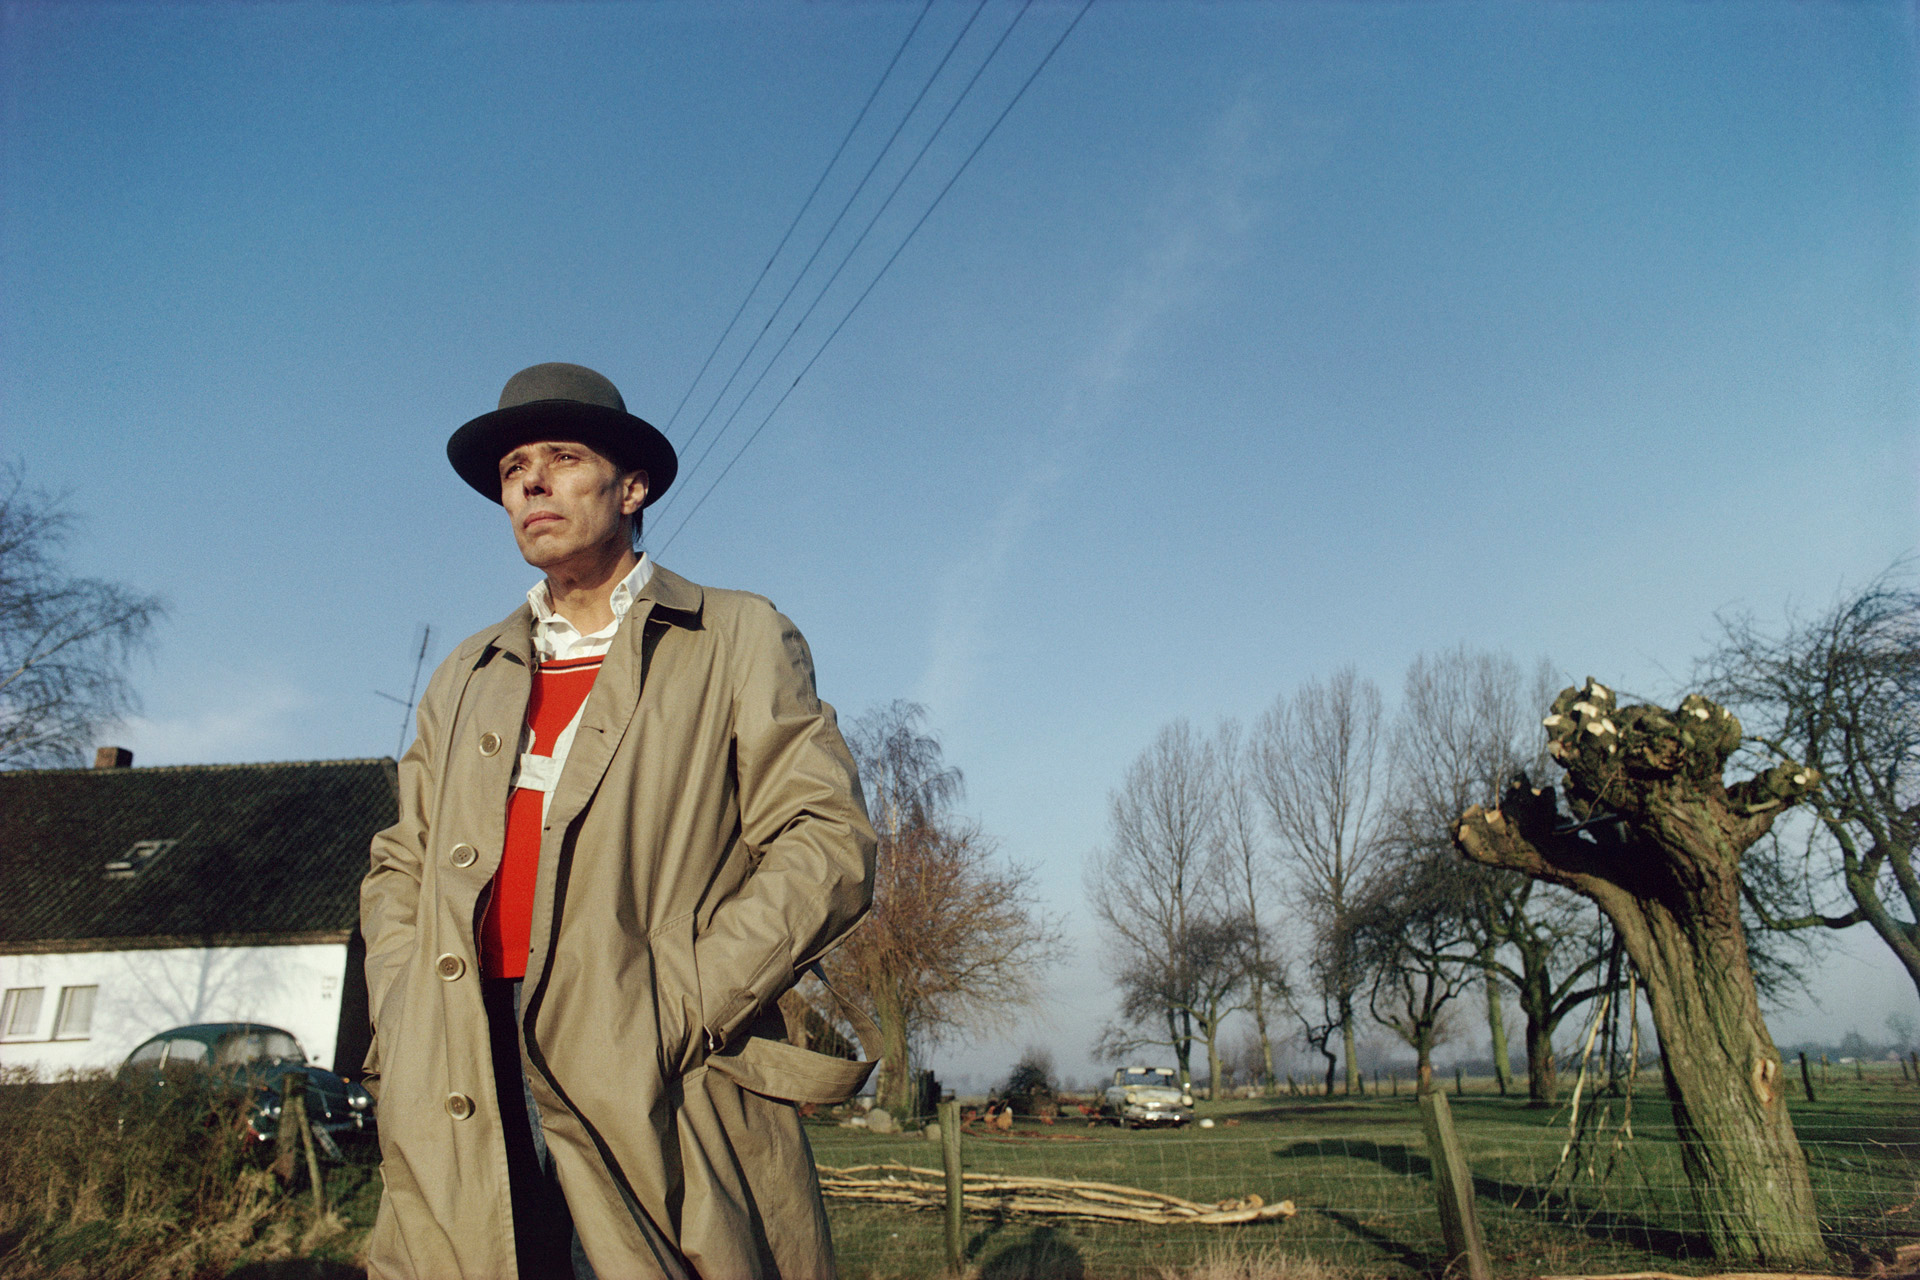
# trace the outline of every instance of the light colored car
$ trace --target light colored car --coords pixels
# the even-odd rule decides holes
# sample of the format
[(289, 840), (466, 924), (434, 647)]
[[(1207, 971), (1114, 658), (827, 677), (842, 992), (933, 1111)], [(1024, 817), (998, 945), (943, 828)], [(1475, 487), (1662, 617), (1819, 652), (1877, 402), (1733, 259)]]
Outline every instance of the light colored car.
[(1113, 1084), (1103, 1094), (1102, 1116), (1112, 1122), (1129, 1128), (1156, 1125), (1182, 1126), (1193, 1120), (1193, 1097), (1181, 1088), (1177, 1077), (1171, 1069), (1162, 1067), (1129, 1066), (1115, 1071)]

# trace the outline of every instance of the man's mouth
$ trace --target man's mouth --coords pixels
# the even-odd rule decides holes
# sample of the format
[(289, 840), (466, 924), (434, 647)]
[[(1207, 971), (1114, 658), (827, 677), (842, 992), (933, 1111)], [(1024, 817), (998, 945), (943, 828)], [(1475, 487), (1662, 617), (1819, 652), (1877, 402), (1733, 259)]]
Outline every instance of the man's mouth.
[(531, 530), (538, 525), (558, 520), (562, 518), (556, 513), (550, 512), (537, 512), (527, 516), (523, 522), (523, 529)]

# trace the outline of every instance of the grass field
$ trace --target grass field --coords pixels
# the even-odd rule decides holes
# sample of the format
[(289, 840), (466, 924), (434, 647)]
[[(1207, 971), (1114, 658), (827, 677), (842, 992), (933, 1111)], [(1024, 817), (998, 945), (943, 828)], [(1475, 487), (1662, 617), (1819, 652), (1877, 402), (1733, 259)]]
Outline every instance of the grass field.
[[(1292, 1220), (1225, 1227), (1118, 1225), (972, 1215), (967, 1224), (968, 1263), (980, 1280), (1102, 1280), (1177, 1272), (1188, 1276), (1403, 1277), (1438, 1275), (1443, 1260), (1426, 1147), (1411, 1092), (1395, 1098), (1201, 1102), (1215, 1128), (1129, 1132), (1062, 1119), (1051, 1127), (1023, 1120), (1011, 1135), (968, 1130), (963, 1155), (969, 1170), (1099, 1180), (1210, 1202), (1253, 1193), (1299, 1206)], [(301, 1274), (346, 1276), (379, 1202), (378, 1173), (370, 1150), (328, 1174), (332, 1214), (315, 1224), (303, 1193), (289, 1197), (257, 1171), (168, 1189), (190, 1173), (177, 1140), (142, 1158), (96, 1097), (50, 1111), (8, 1088), (0, 1102), (0, 1276), (219, 1277), (243, 1262), (259, 1277), (294, 1256), (330, 1260), (331, 1268)], [(1601, 1121), (1575, 1160), (1559, 1160), (1568, 1135), (1568, 1111), (1532, 1109), (1470, 1085), (1450, 1102), (1476, 1182), (1480, 1214), (1497, 1276), (1712, 1269), (1680, 1171), (1665, 1100), (1644, 1083), (1633, 1101), (1631, 1140), (1621, 1132), (1624, 1099), (1602, 1098), (1586, 1113)], [(1888, 1067), (1860, 1082), (1837, 1070), (1815, 1104), (1793, 1103), (1836, 1269), (1864, 1275), (1901, 1245), (1920, 1242), (1920, 1091)], [(846, 1280), (933, 1276), (943, 1270), (942, 1221), (938, 1213), (828, 1201)], [(819, 1120), (807, 1130), (820, 1163), (831, 1166), (889, 1163), (939, 1167), (939, 1149), (918, 1134), (880, 1135)], [(232, 1160), (202, 1128), (193, 1164)]]
[[(1300, 1212), (1290, 1220), (1230, 1227), (1163, 1227), (969, 1218), (967, 1254), (984, 1278), (1129, 1276), (1192, 1266), (1222, 1252), (1244, 1256), (1281, 1251), (1366, 1275), (1426, 1276), (1440, 1269), (1442, 1249), (1426, 1148), (1415, 1099), (1407, 1094), (1346, 1101), (1227, 1101), (1199, 1106), (1216, 1128), (1131, 1132), (1062, 1121), (1051, 1127), (1025, 1123), (1005, 1138), (969, 1130), (964, 1156), (968, 1169), (1116, 1182), (1209, 1202), (1250, 1193), (1294, 1201)], [(1653, 1269), (1703, 1272), (1713, 1267), (1687, 1192), (1665, 1100), (1643, 1084), (1634, 1100), (1631, 1141), (1620, 1132), (1624, 1099), (1602, 1097), (1583, 1160), (1560, 1163), (1569, 1114), (1471, 1091), (1450, 1101), (1475, 1180), (1481, 1220), (1496, 1272), (1511, 1276)], [(1920, 1238), (1920, 1090), (1885, 1072), (1860, 1083), (1836, 1079), (1819, 1103), (1794, 1106), (1836, 1268), (1864, 1273), (1898, 1246)], [(942, 1222), (937, 1214), (829, 1202), (844, 1274), (852, 1280), (928, 1275), (942, 1255)], [(881, 1136), (846, 1127), (810, 1131), (819, 1163), (834, 1166), (890, 1162), (938, 1168), (938, 1149), (916, 1135)]]

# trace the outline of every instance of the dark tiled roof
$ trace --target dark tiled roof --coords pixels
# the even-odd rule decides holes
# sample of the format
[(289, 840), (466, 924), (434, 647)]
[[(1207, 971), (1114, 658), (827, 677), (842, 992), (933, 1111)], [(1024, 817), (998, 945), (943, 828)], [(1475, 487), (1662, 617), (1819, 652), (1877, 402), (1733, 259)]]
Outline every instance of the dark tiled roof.
[[(296, 763), (0, 772), (0, 952), (48, 949), (51, 942), (105, 945), (111, 940), (237, 940), (265, 935), (346, 934), (358, 921), (357, 895), (371, 834), (395, 821), (397, 803), (392, 759)], [(178, 841), (131, 878), (108, 878), (105, 867), (143, 839)]]

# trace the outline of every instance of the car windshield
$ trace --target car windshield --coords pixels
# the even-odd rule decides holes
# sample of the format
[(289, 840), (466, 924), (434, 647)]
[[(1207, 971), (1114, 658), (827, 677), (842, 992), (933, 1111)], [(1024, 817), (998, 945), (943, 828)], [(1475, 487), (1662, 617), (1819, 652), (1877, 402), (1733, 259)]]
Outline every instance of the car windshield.
[(205, 1063), (207, 1055), (207, 1046), (200, 1041), (184, 1038), (176, 1038), (168, 1042), (166, 1060), (169, 1065)]
[(1124, 1084), (1129, 1087), (1174, 1087), (1173, 1075), (1170, 1069), (1140, 1069), (1126, 1071), (1124, 1078)]
[(307, 1056), (296, 1040), (288, 1033), (259, 1029), (232, 1033), (220, 1039), (215, 1052), (215, 1064), (219, 1066), (234, 1066), (285, 1061), (304, 1062)]

